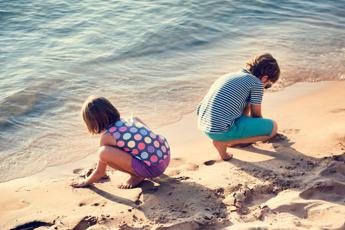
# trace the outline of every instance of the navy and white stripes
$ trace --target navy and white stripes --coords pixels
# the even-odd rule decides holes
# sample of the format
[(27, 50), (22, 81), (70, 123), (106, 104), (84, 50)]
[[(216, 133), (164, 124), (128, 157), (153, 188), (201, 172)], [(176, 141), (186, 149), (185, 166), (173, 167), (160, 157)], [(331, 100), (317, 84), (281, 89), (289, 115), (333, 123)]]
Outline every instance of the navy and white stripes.
[(242, 114), (245, 107), (248, 103), (255, 104), (261, 104), (263, 95), (263, 84), (258, 78), (250, 74), (247, 70), (244, 69), (238, 72), (225, 75), (216, 80), (200, 104), (197, 111), (198, 115), (198, 127), (203, 131), (210, 133), (220, 133), (229, 129), (233, 124), (235, 119), (239, 118)]

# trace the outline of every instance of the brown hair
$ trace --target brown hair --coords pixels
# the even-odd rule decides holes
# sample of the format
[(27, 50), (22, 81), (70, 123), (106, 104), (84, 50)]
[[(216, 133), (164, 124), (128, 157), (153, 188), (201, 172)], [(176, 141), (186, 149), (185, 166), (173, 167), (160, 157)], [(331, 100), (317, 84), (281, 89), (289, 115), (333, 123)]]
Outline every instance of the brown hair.
[(246, 67), (249, 72), (255, 76), (260, 79), (264, 76), (267, 75), (269, 80), (274, 83), (279, 79), (280, 71), (280, 69), (276, 60), (272, 55), (268, 53), (264, 53), (264, 54), (257, 55), (256, 57), (250, 60), (246, 63)]
[(109, 126), (115, 122), (120, 119), (120, 114), (116, 108), (110, 103), (110, 101), (103, 97), (90, 96), (84, 103), (81, 110), (81, 114), (89, 132), (89, 133), (94, 134), (99, 134)]

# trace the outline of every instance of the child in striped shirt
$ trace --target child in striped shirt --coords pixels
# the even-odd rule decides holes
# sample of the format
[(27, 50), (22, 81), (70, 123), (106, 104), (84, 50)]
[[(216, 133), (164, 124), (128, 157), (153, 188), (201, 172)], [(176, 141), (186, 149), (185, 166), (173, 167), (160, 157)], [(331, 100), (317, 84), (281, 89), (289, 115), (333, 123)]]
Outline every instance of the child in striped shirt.
[(198, 118), (198, 127), (212, 140), (215, 147), (223, 160), (231, 160), (232, 154), (227, 153), (227, 147), (231, 147), (235, 145), (242, 144), (252, 143), (269, 139), (276, 135), (277, 131), (277, 123), (270, 119), (263, 118), (261, 108), (264, 88), (268, 88), (279, 79), (280, 70), (276, 60), (272, 55), (265, 53), (257, 56), (246, 64), (246, 68), (235, 73), (231, 73), (220, 77), (214, 83), (199, 105), (197, 110)]

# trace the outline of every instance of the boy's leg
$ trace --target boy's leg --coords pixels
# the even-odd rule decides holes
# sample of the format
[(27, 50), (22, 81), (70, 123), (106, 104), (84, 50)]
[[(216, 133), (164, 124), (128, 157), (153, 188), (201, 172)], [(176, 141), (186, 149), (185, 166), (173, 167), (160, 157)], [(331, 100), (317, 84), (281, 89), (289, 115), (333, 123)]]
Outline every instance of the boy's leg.
[(267, 136), (256, 136), (240, 139), (228, 141), (227, 144), (228, 147), (231, 147), (235, 145), (242, 144), (249, 144), (254, 143), (260, 141), (265, 141), (270, 139), (276, 136), (278, 127), (276, 122), (275, 121), (271, 121), (273, 122), (273, 128), (271, 134)]
[(226, 150), (227, 150), (227, 144), (228, 146), (227, 142), (221, 141), (217, 141), (213, 140), (213, 144), (214, 146), (217, 150), (221, 158), (225, 161), (230, 160), (233, 156), (232, 154), (228, 154)]
[[(221, 141), (213, 140), (213, 144), (217, 150), (223, 160), (228, 160), (232, 158), (232, 154), (230, 154), (226, 152), (227, 148), (238, 144), (243, 144), (252, 143), (260, 141), (264, 141), (269, 139), (273, 137), (277, 134), (277, 124), (275, 121), (271, 121), (273, 122), (273, 127), (271, 131), (270, 135), (260, 136), (255, 136), (237, 139), (226, 141)], [(255, 119), (257, 118), (253, 118), (251, 119)]]
[(101, 146), (99, 152), (100, 161), (101, 161), (113, 168), (121, 171), (125, 173), (130, 174), (130, 178), (125, 182), (121, 185), (119, 187), (124, 189), (131, 188), (136, 186), (144, 180), (144, 178), (135, 175), (135, 173), (132, 167), (132, 156), (125, 152), (117, 148), (109, 146)]

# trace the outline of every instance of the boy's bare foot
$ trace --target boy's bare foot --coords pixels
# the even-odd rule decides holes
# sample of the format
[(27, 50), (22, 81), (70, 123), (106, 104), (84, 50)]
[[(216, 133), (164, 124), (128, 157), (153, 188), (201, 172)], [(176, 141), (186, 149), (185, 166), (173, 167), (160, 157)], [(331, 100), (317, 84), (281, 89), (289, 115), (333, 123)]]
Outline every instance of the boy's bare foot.
[(240, 144), (232, 145), (228, 145), (228, 147), (237, 148), (243, 148), (248, 147), (252, 145), (252, 143), (248, 143), (244, 144)]
[(130, 189), (135, 187), (141, 183), (144, 179), (144, 178), (131, 175), (129, 179), (127, 181), (120, 185), (118, 187), (122, 189)]
[(229, 145), (225, 142), (217, 141), (213, 140), (213, 144), (217, 150), (222, 159), (222, 160), (226, 161), (230, 160), (233, 156), (232, 154), (228, 154), (226, 151), (226, 150), (228, 146)]
[(225, 153), (224, 152), (221, 156), (222, 160), (227, 161), (228, 161), (233, 158), (233, 154)]

